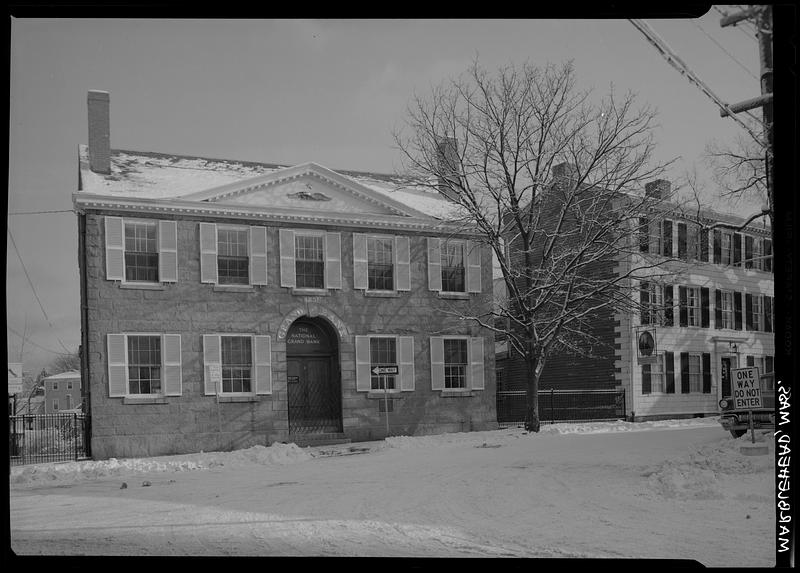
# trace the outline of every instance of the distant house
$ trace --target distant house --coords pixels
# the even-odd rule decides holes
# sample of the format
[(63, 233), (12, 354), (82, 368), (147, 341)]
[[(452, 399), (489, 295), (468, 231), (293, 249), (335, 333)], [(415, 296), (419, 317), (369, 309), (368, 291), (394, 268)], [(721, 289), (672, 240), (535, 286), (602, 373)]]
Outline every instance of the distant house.
[(488, 309), (492, 299), (491, 256), (470, 228), (446, 221), (456, 205), (438, 192), (395, 176), (328, 169), (313, 162), (290, 166), (110, 149), (108, 92), (91, 91), (89, 95), (89, 144), (79, 151), (79, 188), (72, 198), (78, 215), (82, 313), (82, 347), (87, 357), (86, 406), (92, 421), (91, 449), (95, 458), (174, 454), (246, 447), (280, 441), (370, 440), (390, 434), (424, 434), (496, 428), (493, 337), (490, 331), (458, 318), (458, 309)]
[(76, 370), (72, 370), (44, 378), (42, 381), (44, 388), (44, 413), (51, 414), (67, 411), (74, 411), (80, 408), (82, 403), (81, 386), (81, 373)]

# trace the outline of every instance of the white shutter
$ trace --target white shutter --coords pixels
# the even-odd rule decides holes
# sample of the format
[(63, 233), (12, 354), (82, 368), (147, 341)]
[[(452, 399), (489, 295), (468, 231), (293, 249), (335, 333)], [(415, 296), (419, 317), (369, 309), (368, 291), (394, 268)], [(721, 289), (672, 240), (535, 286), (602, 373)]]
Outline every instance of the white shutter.
[[(210, 370), (210, 366), (215, 365), (221, 367), (221, 343), (219, 335), (203, 335), (203, 349), (204, 371), (204, 395), (215, 395), (217, 392), (217, 382), (211, 379)], [(218, 384), (221, 386), (221, 379)]]
[(123, 334), (107, 334), (107, 340), (109, 397), (124, 397), (127, 393), (127, 353), (126, 336)]
[(401, 236), (395, 236), (395, 270), (396, 276), (395, 280), (396, 290), (401, 291), (411, 291), (410, 264), (410, 244), (409, 237)]
[(105, 217), (105, 243), (106, 265), (106, 280), (124, 280), (124, 234), (123, 219), (118, 217)]
[(217, 251), (217, 242), (218, 238), (216, 224), (212, 223), (200, 223), (200, 246), (201, 280), (202, 283), (212, 283), (216, 284), (218, 280)]
[(159, 273), (159, 280), (162, 282), (177, 282), (178, 278), (177, 232), (177, 221), (159, 221), (158, 226)]
[(342, 278), (341, 273), (342, 269), (341, 260), (341, 235), (338, 233), (326, 233), (325, 238), (325, 287), (331, 289), (342, 289)]
[(271, 346), (271, 336), (253, 336), (254, 356), (255, 388), (256, 394), (264, 395), (272, 393)]
[(353, 261), (354, 283), (354, 289), (366, 290), (368, 287), (368, 266), (367, 243), (367, 236), (364, 234), (353, 233)]
[(469, 346), (468, 353), (470, 364), (468, 372), (468, 388), (474, 390), (480, 390), (484, 389), (484, 339), (481, 337), (474, 337), (469, 339)]
[(439, 238), (427, 238), (428, 248), (428, 278), (429, 290), (436, 291), (442, 291), (441, 260), (441, 243)]
[(465, 254), (467, 261), (467, 291), (471, 293), (479, 293), (482, 291), (481, 284), (481, 244), (471, 241), (467, 241), (465, 249), (467, 251)]
[(295, 255), (295, 242), (294, 231), (284, 229), (280, 229), (279, 233), (280, 267), (280, 283), (282, 287), (296, 287)]
[(370, 352), (370, 340), (368, 336), (355, 336), (356, 362), (356, 391), (369, 391), (371, 387), (371, 375), (370, 371), (371, 367)]
[(267, 285), (267, 235), (265, 227), (251, 226), (249, 230), (249, 236), (250, 250), (249, 255), (250, 273), (250, 284), (255, 285)]
[(431, 386), (432, 390), (442, 390), (444, 387), (444, 341), (443, 337), (430, 337), (431, 367)]
[(399, 338), (398, 367), (399, 365), (400, 389), (403, 391), (413, 391), (415, 382), (414, 359), (414, 336), (400, 336)]
[(164, 392), (166, 396), (180, 396), (182, 392), (181, 342), (181, 336), (177, 334), (166, 334), (162, 336), (162, 352)]

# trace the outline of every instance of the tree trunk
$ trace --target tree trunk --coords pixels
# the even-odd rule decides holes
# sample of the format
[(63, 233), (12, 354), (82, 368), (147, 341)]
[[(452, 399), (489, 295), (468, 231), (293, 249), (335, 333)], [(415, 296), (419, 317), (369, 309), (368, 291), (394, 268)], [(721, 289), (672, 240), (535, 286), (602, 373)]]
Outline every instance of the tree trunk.
[(532, 432), (539, 432), (540, 428), (540, 424), (538, 402), (538, 380), (536, 374), (537, 359), (530, 351), (525, 357), (527, 374), (526, 399), (526, 405), (525, 430)]

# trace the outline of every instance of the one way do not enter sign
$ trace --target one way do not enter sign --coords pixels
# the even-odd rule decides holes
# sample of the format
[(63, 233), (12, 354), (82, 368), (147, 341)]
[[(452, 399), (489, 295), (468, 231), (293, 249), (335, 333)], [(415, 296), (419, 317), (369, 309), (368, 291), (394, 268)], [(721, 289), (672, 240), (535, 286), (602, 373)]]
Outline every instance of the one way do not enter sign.
[(763, 408), (762, 403), (761, 392), (758, 369), (754, 367), (749, 367), (745, 368), (732, 369), (732, 397), (734, 401), (734, 405), (736, 409), (750, 409)]

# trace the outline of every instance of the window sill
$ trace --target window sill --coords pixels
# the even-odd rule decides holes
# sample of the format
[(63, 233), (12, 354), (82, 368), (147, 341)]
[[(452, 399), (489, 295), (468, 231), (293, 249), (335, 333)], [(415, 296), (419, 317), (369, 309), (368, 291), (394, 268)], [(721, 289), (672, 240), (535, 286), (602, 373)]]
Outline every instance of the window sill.
[(371, 291), (367, 290), (363, 293), (365, 297), (390, 298), (396, 298), (400, 297), (400, 293), (396, 291)]
[(389, 390), (386, 394), (382, 391), (378, 390), (370, 390), (367, 394), (367, 399), (372, 400), (395, 399), (401, 399), (405, 397), (401, 395), (401, 390)]
[(298, 288), (292, 288), (291, 293), (297, 296), (329, 296), (329, 293), (327, 289)]
[(220, 395), (217, 400), (221, 403), (251, 402), (260, 402), (260, 397), (256, 395), (229, 396), (228, 396)]
[(441, 390), (441, 396), (449, 398), (450, 397), (468, 397), (475, 396), (474, 391), (470, 390)]
[(251, 285), (222, 285), (216, 284), (212, 287), (214, 292), (255, 292), (255, 288)]
[(157, 396), (155, 397), (123, 397), (123, 404), (139, 405), (144, 404), (167, 404), (168, 402), (166, 397), (162, 396)]
[(438, 297), (442, 299), (467, 300), (471, 299), (470, 298), (470, 293), (456, 292), (443, 292), (438, 292)]
[(146, 283), (124, 282), (119, 283), (119, 288), (124, 289), (152, 290), (165, 290), (166, 288), (163, 283)]

